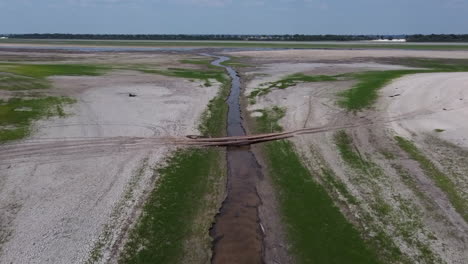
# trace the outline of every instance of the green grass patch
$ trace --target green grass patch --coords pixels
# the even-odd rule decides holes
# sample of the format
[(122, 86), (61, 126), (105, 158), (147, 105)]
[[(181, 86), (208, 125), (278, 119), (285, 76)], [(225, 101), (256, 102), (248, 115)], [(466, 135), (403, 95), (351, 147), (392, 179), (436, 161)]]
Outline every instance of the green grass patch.
[(395, 138), (399, 145), (411, 158), (419, 163), (420, 167), (424, 170), (425, 174), (432, 178), (433, 180), (440, 189), (445, 192), (452, 205), (463, 218), (468, 222), (468, 201), (459, 194), (456, 190), (456, 186), (443, 172), (438, 169), (436, 165), (432, 162), (410, 141), (402, 137), (396, 136)]
[(13, 98), (6, 101), (4, 100), (0, 100), (0, 142), (4, 142), (23, 138), (29, 135), (31, 131), (31, 123), (35, 120), (57, 116), (63, 117), (65, 114), (63, 108), (64, 105), (74, 103), (74, 100), (66, 97), (46, 97), (42, 98), (24, 99), (17, 98)]
[(395, 70), (391, 71), (374, 71), (359, 73), (349, 74), (349, 76), (357, 80), (359, 82), (350, 89), (338, 94), (343, 98), (339, 101), (339, 105), (353, 111), (359, 110), (368, 107), (378, 99), (378, 90), (393, 80), (408, 74), (418, 73), (426, 71), (410, 70)]
[(228, 78), (224, 77), (222, 85), (216, 97), (210, 100), (207, 110), (203, 114), (201, 119), (201, 123), (199, 127), (200, 132), (203, 136), (212, 137), (219, 137), (225, 135), (227, 114), (228, 112), (228, 107), (225, 101), (229, 94), (230, 88), (230, 82)]
[(444, 129), (434, 129), (434, 132), (441, 133), (445, 131)]
[(353, 145), (352, 140), (344, 130), (337, 131), (334, 136), (334, 139), (343, 160), (353, 168), (358, 169), (363, 171), (367, 171), (371, 166), (371, 164), (362, 158), (359, 153), (355, 150)]
[(31, 90), (36, 89), (45, 89), (49, 87), (48, 83), (46, 81), (42, 80), (35, 79), (30, 77), (21, 76), (12, 74), (4, 74), (0, 73), (0, 90), (19, 91)]
[(263, 146), (269, 169), (269, 174), (272, 178), (277, 189), (283, 218), (288, 233), (288, 237), (292, 244), (292, 252), (297, 258), (299, 263), (379, 263), (376, 255), (366, 244), (352, 224), (348, 222), (321, 185), (315, 182), (309, 171), (305, 168), (290, 142), (286, 141), (269, 142)]
[(70, 64), (0, 64), (0, 71), (5, 72), (12, 73), (18, 75), (42, 79), (51, 76), (97, 76), (103, 74), (105, 71), (111, 69), (104, 66), (92, 65)]
[(356, 205), (359, 203), (357, 199), (349, 192), (345, 184), (338, 180), (336, 176), (332, 170), (330, 168), (322, 167), (321, 169), (321, 173), (324, 180), (325, 180), (325, 184), (329, 185), (328, 188), (332, 187), (336, 189), (350, 204)]
[(22, 64), (0, 63), (0, 89), (5, 90), (20, 91), (38, 89), (46, 89), (50, 87), (50, 83), (46, 79), (47, 77), (54, 76), (95, 76), (100, 75), (111, 69), (110, 67), (94, 65), (62, 64)]
[(251, 67), (251, 65), (246, 64), (242, 62), (241, 61), (241, 57), (230, 57), (230, 60), (225, 61), (220, 64), (228, 67), (232, 67), (236, 68)]
[(355, 79), (359, 82), (350, 89), (337, 94), (343, 98), (337, 103), (345, 108), (352, 111), (357, 111), (371, 106), (378, 99), (378, 91), (393, 80), (409, 74), (439, 72), (457, 72), (468, 71), (468, 60), (440, 60), (418, 59), (401, 60), (401, 64), (417, 67), (425, 68), (427, 69), (405, 70), (373, 71), (358, 73), (354, 73), (341, 75), (341, 76)]
[[(24, 138), (30, 134), (32, 121), (53, 116), (66, 116), (62, 105), (73, 103), (75, 100), (64, 97), (40, 97), (27, 99), (13, 98), (6, 101), (0, 99), (0, 142), (4, 142)], [(22, 64), (0, 63), (0, 89), (14, 91), (26, 91), (36, 89), (46, 89), (50, 87), (50, 83), (45, 78), (50, 76), (61, 75), (93, 75), (91, 76), (99, 75), (109, 68), (102, 66), (87, 65), (67, 64)]]
[(119, 263), (182, 263), (185, 253), (185, 239), (193, 234), (195, 221), (203, 200), (213, 182), (208, 180), (209, 176), (217, 165), (220, 157), (219, 153), (214, 150), (189, 149), (177, 151), (169, 160), (166, 167), (158, 169), (160, 178), (155, 189), (145, 203), (143, 213), (136, 226), (130, 233), (129, 239), (122, 254)]
[(338, 80), (336, 76), (320, 75), (306, 75), (301, 73), (297, 73), (287, 76), (286, 78), (273, 82), (263, 84), (261, 85), (266, 87), (260, 87), (255, 89), (249, 94), (248, 98), (252, 99), (258, 96), (265, 95), (269, 93), (274, 89), (284, 89), (293, 86), (297, 85), (298, 83), (313, 82), (319, 82), (336, 81)]
[(158, 74), (166, 76), (170, 76), (174, 77), (191, 79), (204, 81), (204, 86), (211, 86), (210, 79), (214, 79), (222, 83), (226, 81), (226, 75), (223, 70), (215, 66), (212, 66), (216, 68), (209, 69), (211, 70), (197, 69), (171, 68), (165, 70), (149, 69), (137, 69), (137, 70), (145, 73)]
[(211, 61), (212, 61), (208, 56), (207, 58), (193, 59), (188, 59), (180, 60), (181, 63), (189, 64), (202, 65), (208, 66), (211, 65)]
[[(273, 181), (278, 194), (283, 221), (286, 227), (289, 240), (292, 244), (292, 254), (297, 257), (298, 263), (379, 263), (375, 253), (369, 249), (357, 230), (346, 219), (335, 205), (326, 191), (321, 185), (314, 181), (310, 172), (302, 163), (293, 146), (289, 141), (282, 140), (264, 144), (262, 149), (268, 165), (268, 172)], [(285, 108), (274, 107), (270, 109), (262, 110), (263, 116), (255, 118), (255, 127), (257, 132), (279, 132), (283, 130), (277, 123), (285, 115)], [(344, 186), (332, 181), (336, 186), (348, 198), (355, 202), (354, 198), (349, 194)], [(329, 171), (324, 171), (324, 176), (332, 177)]]
[(255, 110), (255, 112), (258, 112), (262, 114), (261, 116), (257, 117), (256, 116), (255, 122), (256, 120), (255, 130), (259, 133), (269, 133), (280, 132), (283, 130), (282, 128), (278, 123), (279, 120), (285, 116), (286, 110), (287, 109), (276, 106), (272, 106), (274, 107), (263, 109)]

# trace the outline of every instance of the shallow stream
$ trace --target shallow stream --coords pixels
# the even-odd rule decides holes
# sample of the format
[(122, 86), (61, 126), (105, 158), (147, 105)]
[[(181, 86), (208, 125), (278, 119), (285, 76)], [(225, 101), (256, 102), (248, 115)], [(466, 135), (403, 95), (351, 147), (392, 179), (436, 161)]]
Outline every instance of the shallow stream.
[[(216, 218), (210, 234), (214, 239), (212, 263), (263, 263), (263, 233), (259, 217), (258, 207), (260, 206), (261, 201), (256, 188), (258, 182), (263, 176), (259, 165), (254, 155), (250, 150), (250, 146), (240, 146), (238, 147), (228, 147), (227, 152), (228, 179), (227, 182), (227, 196)], [(227, 132), (228, 136), (241, 136), (246, 135), (243, 122), (240, 104), (241, 88), (240, 78), (235, 70), (231, 67), (220, 64), (230, 58), (221, 56), (216, 60), (212, 62), (213, 65), (223, 67), (227, 70), (231, 78), (231, 85), (230, 94), (227, 100), (228, 108)]]

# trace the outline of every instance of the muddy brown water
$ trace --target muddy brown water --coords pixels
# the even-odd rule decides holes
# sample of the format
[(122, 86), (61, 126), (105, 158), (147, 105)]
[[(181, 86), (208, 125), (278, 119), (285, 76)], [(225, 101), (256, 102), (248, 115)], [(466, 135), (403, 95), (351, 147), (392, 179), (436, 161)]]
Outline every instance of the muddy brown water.
[[(241, 146), (237, 147), (227, 147), (227, 154), (228, 175), (227, 184), (227, 196), (222, 205), (220, 210), (210, 231), (210, 235), (214, 238), (212, 263), (264, 263), (263, 256), (263, 233), (259, 217), (258, 207), (260, 206), (261, 201), (256, 188), (258, 180), (263, 177), (260, 166), (254, 155), (250, 150), (250, 146)], [(211, 64), (224, 67), (228, 72), (232, 80), (230, 94), (227, 100), (228, 108), (227, 132), (228, 136), (241, 136), (246, 135), (243, 122), (240, 104), (241, 86), (240, 79), (236, 71), (232, 68), (220, 64), (230, 58), (221, 56)]]

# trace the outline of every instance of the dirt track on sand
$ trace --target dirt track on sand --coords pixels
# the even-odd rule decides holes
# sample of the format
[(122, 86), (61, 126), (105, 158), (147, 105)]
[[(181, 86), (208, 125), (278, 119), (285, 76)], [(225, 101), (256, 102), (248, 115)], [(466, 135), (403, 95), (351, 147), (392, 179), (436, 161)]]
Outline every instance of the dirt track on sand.
[[(0, 207), (1, 263), (82, 263), (87, 261), (97, 242), (102, 242), (103, 260), (108, 260), (111, 247), (119, 240), (142, 200), (144, 193), (151, 189), (157, 176), (153, 169), (157, 164), (161, 164), (166, 154), (175, 148), (166, 146), (126, 147), (126, 138), (158, 136), (184, 136), (188, 134), (199, 134), (196, 128), (200, 117), (209, 101), (217, 93), (219, 86), (205, 87), (197, 81), (124, 71), (119, 71), (96, 77), (52, 77), (54, 86), (49, 93), (72, 96), (78, 102), (66, 109), (67, 117), (39, 121), (34, 124), (35, 132), (25, 142), (17, 142), (17, 146), (26, 147), (45, 142), (82, 141), (81, 147), (71, 145), (69, 149), (43, 149), (36, 155), (12, 156), (11, 149), (9, 153), (2, 152), (0, 168)], [(148, 55), (145, 59), (139, 54), (95, 54), (101, 63), (120, 62), (135, 63), (131, 58), (157, 64), (169, 65), (184, 57)], [(69, 56), (65, 62), (78, 59), (83, 60), (90, 54)], [(100, 140), (100, 145), (91, 147), (96, 139)], [(120, 137), (121, 142), (116, 144), (111, 142)], [(137, 97), (129, 97), (128, 93), (135, 93)], [(8, 148), (16, 147), (13, 142)]]

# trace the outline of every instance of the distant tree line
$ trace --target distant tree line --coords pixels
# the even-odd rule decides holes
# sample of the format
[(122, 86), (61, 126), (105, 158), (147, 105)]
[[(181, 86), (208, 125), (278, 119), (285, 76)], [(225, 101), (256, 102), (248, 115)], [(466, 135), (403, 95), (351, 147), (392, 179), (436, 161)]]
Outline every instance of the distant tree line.
[(419, 34), (417, 35), (413, 35), (407, 36), (407, 41), (410, 42), (468, 42), (468, 34), (439, 34), (423, 35)]
[(219, 34), (209, 34), (205, 35), (189, 34), (64, 34), (56, 33), (54, 34), (16, 34), (6, 35), (10, 38), (27, 39), (64, 39), (87, 40), (237, 40), (242, 41), (249, 40), (253, 41), (257, 40), (270, 41), (348, 41), (371, 40), (376, 38), (376, 36), (362, 35), (302, 35), (298, 34), (292, 35), (241, 35)]
[(221, 34), (69, 34), (56, 33), (52, 34), (18, 34), (2, 35), (10, 38), (25, 39), (60, 39), (83, 40), (224, 40), (253, 41), (341, 41), (356, 41), (382, 39), (389, 39), (404, 38), (409, 42), (468, 42), (468, 34), (439, 34), (423, 35), (419, 34), (413, 35), (330, 35), (308, 35), (298, 34), (276, 35), (243, 35)]

